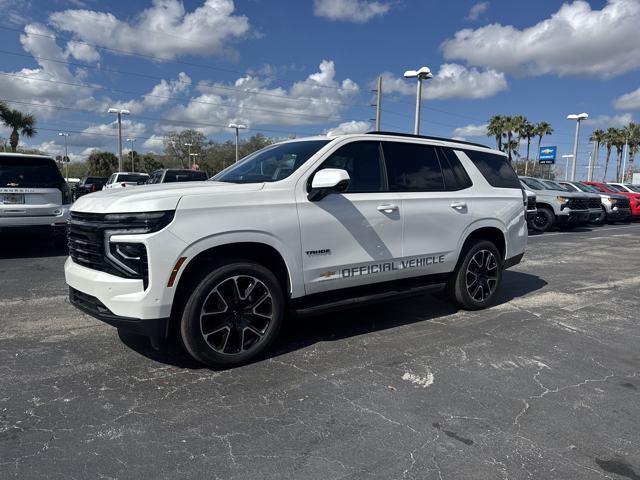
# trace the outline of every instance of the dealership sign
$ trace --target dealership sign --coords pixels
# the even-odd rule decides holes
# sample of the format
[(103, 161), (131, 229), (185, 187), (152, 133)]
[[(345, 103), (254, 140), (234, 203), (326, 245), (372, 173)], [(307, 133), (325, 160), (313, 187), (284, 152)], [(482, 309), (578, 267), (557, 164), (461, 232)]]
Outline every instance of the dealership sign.
[(539, 156), (539, 164), (555, 164), (557, 150), (557, 146), (551, 146), (547, 147), (540, 147)]

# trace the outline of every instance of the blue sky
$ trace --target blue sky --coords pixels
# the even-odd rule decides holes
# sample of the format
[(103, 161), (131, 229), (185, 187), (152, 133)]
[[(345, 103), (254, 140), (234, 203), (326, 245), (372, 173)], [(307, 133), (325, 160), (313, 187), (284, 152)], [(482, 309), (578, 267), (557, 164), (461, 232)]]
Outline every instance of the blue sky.
[(571, 152), (574, 124), (564, 119), (568, 113), (588, 112), (591, 118), (583, 130), (579, 165), (588, 163), (587, 135), (596, 127), (619, 126), (637, 118), (640, 107), (640, 0), (515, 2), (506, 0), (445, 2), (434, 0), (183, 0), (99, 1), (95, 0), (0, 0), (4, 16), (0, 24), (0, 96), (14, 107), (33, 112), (39, 117), (39, 135), (25, 142), (55, 155), (62, 152), (58, 131), (69, 131), (72, 160), (83, 159), (93, 147), (116, 151), (114, 118), (104, 113), (109, 106), (131, 109), (123, 135), (137, 138), (136, 150), (160, 151), (165, 132), (186, 127), (200, 129), (211, 139), (229, 139), (232, 133), (224, 127), (231, 121), (246, 123), (252, 131), (280, 137), (337, 131), (361, 131), (372, 127), (371, 87), (377, 75), (384, 75), (382, 125), (385, 130), (412, 131), (415, 85), (400, 78), (406, 69), (428, 65), (436, 76), (425, 85), (422, 133), (461, 137), (493, 144), (483, 133), (483, 126), (492, 114), (524, 114), (532, 121), (548, 120), (557, 132), (545, 143), (558, 145), (561, 154)]

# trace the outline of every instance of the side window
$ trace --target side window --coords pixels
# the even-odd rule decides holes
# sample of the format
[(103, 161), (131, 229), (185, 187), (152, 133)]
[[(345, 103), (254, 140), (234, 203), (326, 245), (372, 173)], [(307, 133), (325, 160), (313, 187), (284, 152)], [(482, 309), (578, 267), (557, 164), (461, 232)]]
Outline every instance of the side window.
[(471, 180), (459, 159), (452, 149), (448, 148), (438, 148), (438, 152), (445, 182), (445, 187), (447, 191), (456, 191), (465, 189), (471, 187), (473, 184)]
[(394, 191), (444, 191), (445, 187), (443, 174), (434, 146), (396, 142), (382, 142), (389, 182), (389, 190)]
[(112, 174), (107, 183), (110, 184), (114, 183), (115, 181), (116, 174)]
[(170, 171), (170, 170), (165, 173), (164, 180), (163, 182), (166, 183), (172, 183), (177, 181), (177, 175), (175, 171)]
[(386, 191), (385, 179), (380, 154), (379, 142), (365, 141), (350, 143), (340, 148), (335, 152), (321, 165), (320, 169), (331, 168), (345, 169), (349, 174), (350, 178), (349, 186), (345, 193), (370, 192), (375, 192)]
[(464, 152), (471, 160), (485, 178), (490, 185), (497, 188), (513, 188), (522, 189), (518, 177), (512, 166), (509, 163), (507, 157), (501, 155), (473, 150), (464, 150)]

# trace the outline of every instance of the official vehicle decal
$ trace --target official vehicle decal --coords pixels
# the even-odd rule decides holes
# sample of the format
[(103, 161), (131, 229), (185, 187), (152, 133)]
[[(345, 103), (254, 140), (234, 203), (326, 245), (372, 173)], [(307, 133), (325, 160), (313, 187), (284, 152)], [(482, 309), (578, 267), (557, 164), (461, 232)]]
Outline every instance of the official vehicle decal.
[(333, 280), (343, 278), (348, 278), (372, 275), (415, 268), (422, 268), (434, 265), (445, 263), (445, 254), (431, 255), (403, 260), (356, 266), (344, 268), (339, 271), (327, 271), (320, 274), (320, 277), (324, 280)]
[(319, 250), (314, 250), (306, 251), (305, 253), (309, 256), (324, 256), (332, 254), (330, 249), (321, 249)]

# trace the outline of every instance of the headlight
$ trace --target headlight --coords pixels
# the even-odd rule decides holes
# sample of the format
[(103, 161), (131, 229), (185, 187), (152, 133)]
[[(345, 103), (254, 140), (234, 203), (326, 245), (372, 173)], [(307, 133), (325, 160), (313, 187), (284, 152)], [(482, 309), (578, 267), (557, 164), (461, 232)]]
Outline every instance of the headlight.
[(564, 204), (568, 202), (569, 201), (569, 197), (557, 196), (557, 201), (558, 199), (559, 203)]
[(173, 220), (175, 211), (160, 211), (158, 212), (132, 213), (126, 213), (106, 214), (104, 217), (105, 224), (109, 224), (109, 229), (112, 234), (119, 233), (151, 233), (156, 232), (164, 228)]
[(147, 273), (147, 253), (145, 245), (140, 243), (109, 242), (109, 250), (107, 256), (120, 267), (129, 274), (135, 276), (146, 277)]

